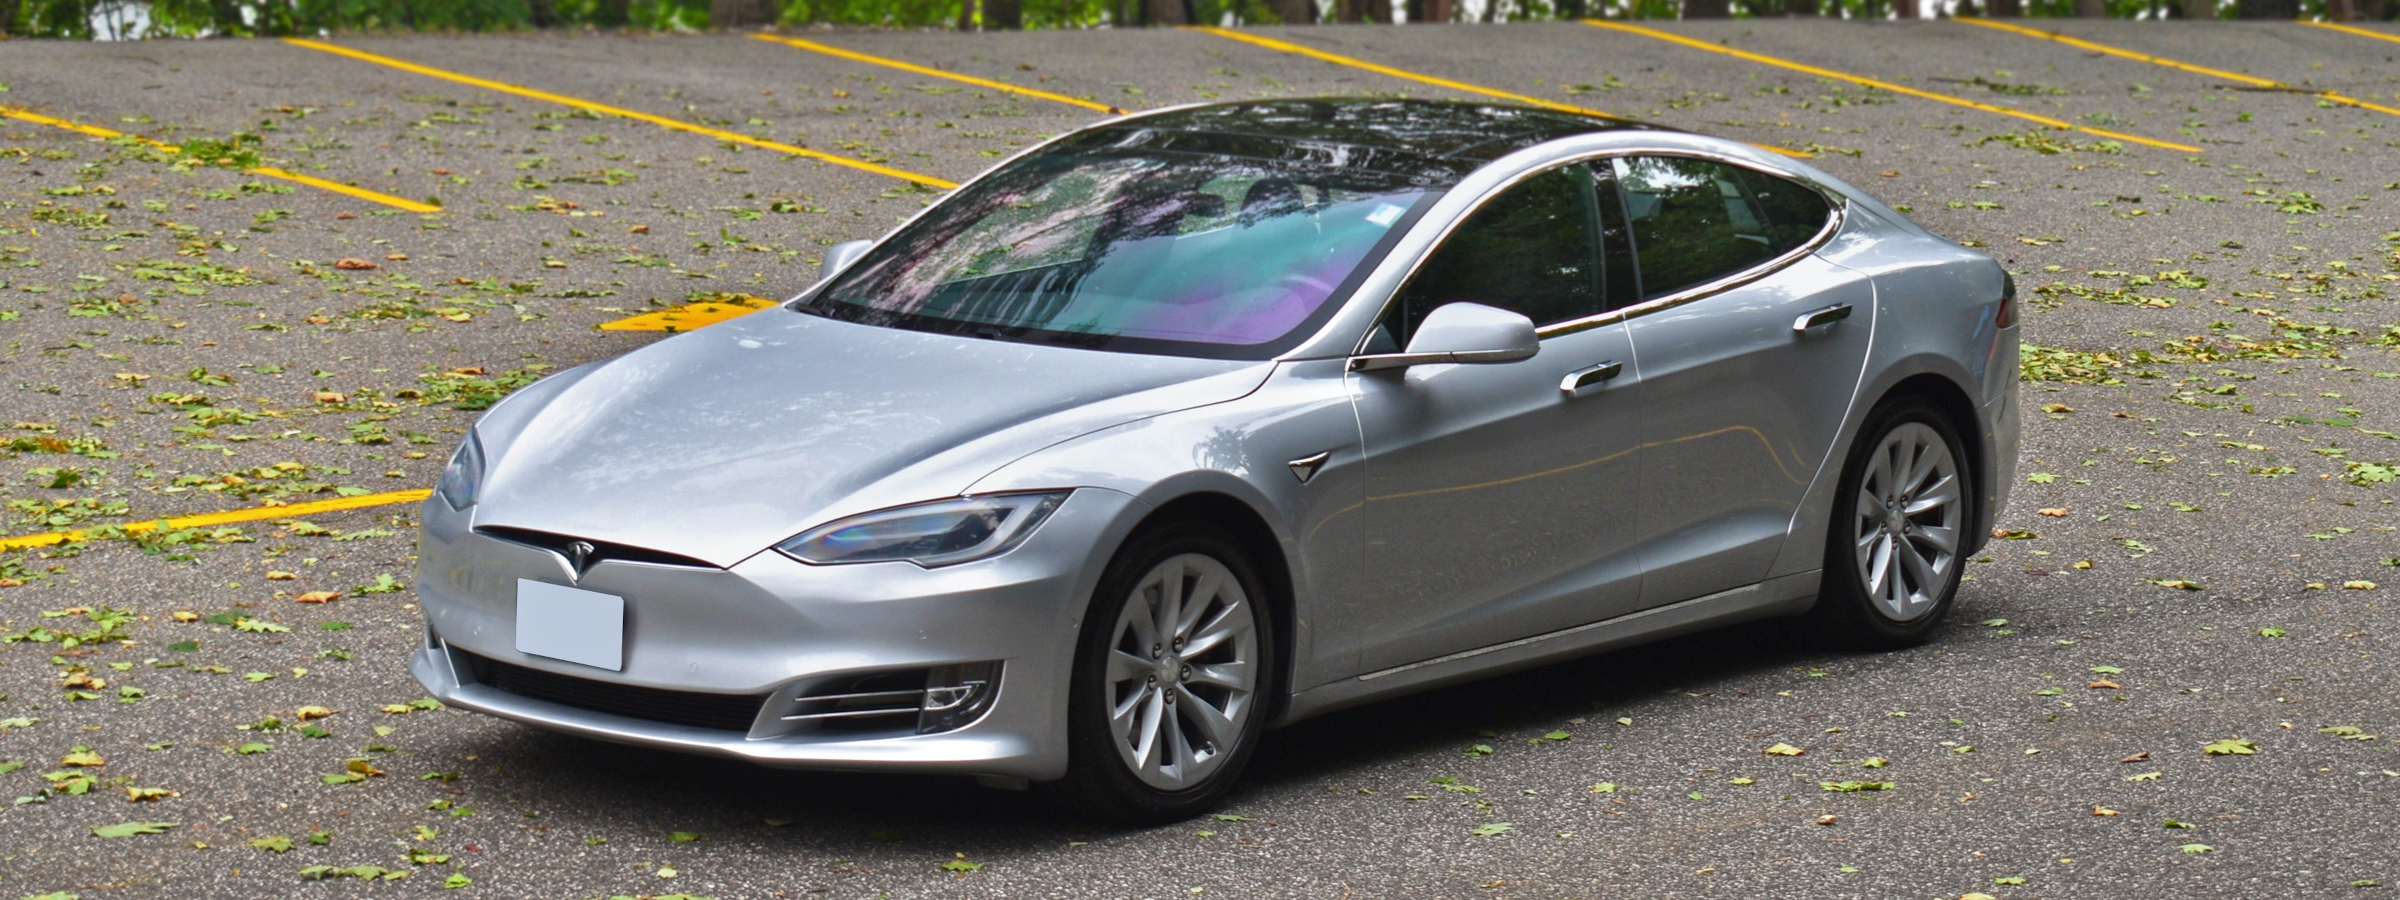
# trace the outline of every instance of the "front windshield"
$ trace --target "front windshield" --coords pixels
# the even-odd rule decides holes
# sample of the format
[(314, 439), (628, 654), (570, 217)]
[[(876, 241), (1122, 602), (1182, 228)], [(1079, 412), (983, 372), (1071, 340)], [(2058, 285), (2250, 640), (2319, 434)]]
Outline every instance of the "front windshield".
[(1019, 161), (950, 197), (857, 263), (802, 307), (821, 314), (887, 326), (1100, 349), (1225, 358), (1268, 358), (1298, 344), (1325, 320), (1435, 187), (1417, 178), (1231, 152), (1197, 152), (1187, 143), (1181, 148), (1056, 150)]

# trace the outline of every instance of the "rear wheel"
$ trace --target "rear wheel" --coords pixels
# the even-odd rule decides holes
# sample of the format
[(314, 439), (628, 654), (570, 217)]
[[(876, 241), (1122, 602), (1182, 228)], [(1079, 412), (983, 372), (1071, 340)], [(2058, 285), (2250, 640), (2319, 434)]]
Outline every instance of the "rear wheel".
[(1090, 815), (1131, 824), (1159, 824), (1198, 815), (1220, 800), (1246, 764), (1262, 730), (1278, 646), (1256, 569), (1237, 544), (1210, 525), (1187, 521), (1145, 531), (1121, 549), (1097, 591), (1082, 631), (1069, 702), (1069, 773), (1044, 789)]
[(1885, 401), (1865, 421), (1838, 485), (1829, 531), (1822, 592), (1814, 613), (1837, 640), (1862, 649), (1893, 649), (1920, 643), (1949, 609), (1960, 582), (1966, 534), (1977, 497), (1957, 432), (1935, 406), (1920, 398), (1904, 397)]

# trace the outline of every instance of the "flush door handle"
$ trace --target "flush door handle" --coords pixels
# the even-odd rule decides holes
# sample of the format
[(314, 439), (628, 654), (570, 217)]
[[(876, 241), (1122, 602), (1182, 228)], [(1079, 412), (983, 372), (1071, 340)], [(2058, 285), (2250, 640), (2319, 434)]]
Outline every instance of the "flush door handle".
[(1560, 384), (1560, 391), (1569, 398), (1577, 396), (1580, 389), (1612, 379), (1620, 374), (1623, 367), (1620, 362), (1611, 360), (1568, 373)]
[(1838, 304), (1807, 312), (1796, 318), (1793, 327), (1794, 333), (1804, 333), (1817, 326), (1839, 322), (1849, 317), (1853, 308), (1847, 304)]

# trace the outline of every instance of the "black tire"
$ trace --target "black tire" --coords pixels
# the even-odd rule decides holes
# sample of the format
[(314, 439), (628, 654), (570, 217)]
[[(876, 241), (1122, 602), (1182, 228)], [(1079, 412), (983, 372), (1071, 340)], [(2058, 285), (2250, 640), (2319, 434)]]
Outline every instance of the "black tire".
[[(1844, 648), (1869, 651), (1902, 649), (1923, 642), (1947, 614), (1955, 600), (1966, 556), (1983, 498), (1956, 429), (1934, 404), (1919, 396), (1903, 396), (1886, 399), (1864, 420), (1848, 455), (1831, 509), (1820, 596), (1810, 614), (1826, 637)], [(1923, 436), (1916, 426), (1930, 429), (1948, 450), (1958, 494), (1955, 538), (1948, 567), (1919, 594), (1933, 598), (1918, 614), (1902, 619), (1876, 600), (1854, 548), (1861, 546), (1859, 496), (1877, 454), (1895, 434)], [(1907, 519), (1904, 528), (1921, 527)]]
[[(1064, 779), (1035, 785), (1041, 793), (1081, 814), (1116, 823), (1146, 826), (1178, 822), (1204, 813), (1221, 801), (1246, 766), (1264, 729), (1270, 701), (1282, 687), (1278, 678), (1281, 647), (1270, 605), (1274, 602), (1249, 555), (1222, 529), (1202, 521), (1178, 521), (1144, 529), (1119, 549), (1093, 596), (1078, 640), (1070, 691), (1067, 730), (1070, 769)], [(1253, 684), (1233, 746), (1196, 782), (1170, 791), (1145, 782), (1120, 752), (1109, 722), (1108, 663), (1122, 613), (1138, 584), (1157, 567), (1187, 554), (1200, 554), (1221, 563), (1241, 587), (1256, 638)]]

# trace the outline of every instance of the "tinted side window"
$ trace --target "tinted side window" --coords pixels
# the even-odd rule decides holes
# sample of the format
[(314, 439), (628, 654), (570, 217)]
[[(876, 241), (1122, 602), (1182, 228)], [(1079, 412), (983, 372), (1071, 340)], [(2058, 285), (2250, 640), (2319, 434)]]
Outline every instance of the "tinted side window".
[(1416, 325), (1433, 309), (1451, 302), (1473, 302), (1523, 313), (1539, 326), (1598, 313), (1600, 285), (1591, 180), (1580, 165), (1536, 175), (1482, 206), (1446, 238), (1407, 284), (1368, 347), (1370, 352), (1396, 352), (1405, 346)]
[(1822, 194), (1807, 186), (1768, 174), (1744, 170), (1743, 177), (1758, 206), (1762, 209), (1775, 236), (1774, 253), (1781, 254), (1806, 243), (1823, 229), (1831, 212), (1831, 206)]
[(1651, 299), (1737, 273), (1778, 254), (1778, 242), (1763, 211), (1754, 203), (1737, 168), (1712, 161), (1673, 157), (1633, 157), (1614, 161), (1630, 223), (1644, 299)]

